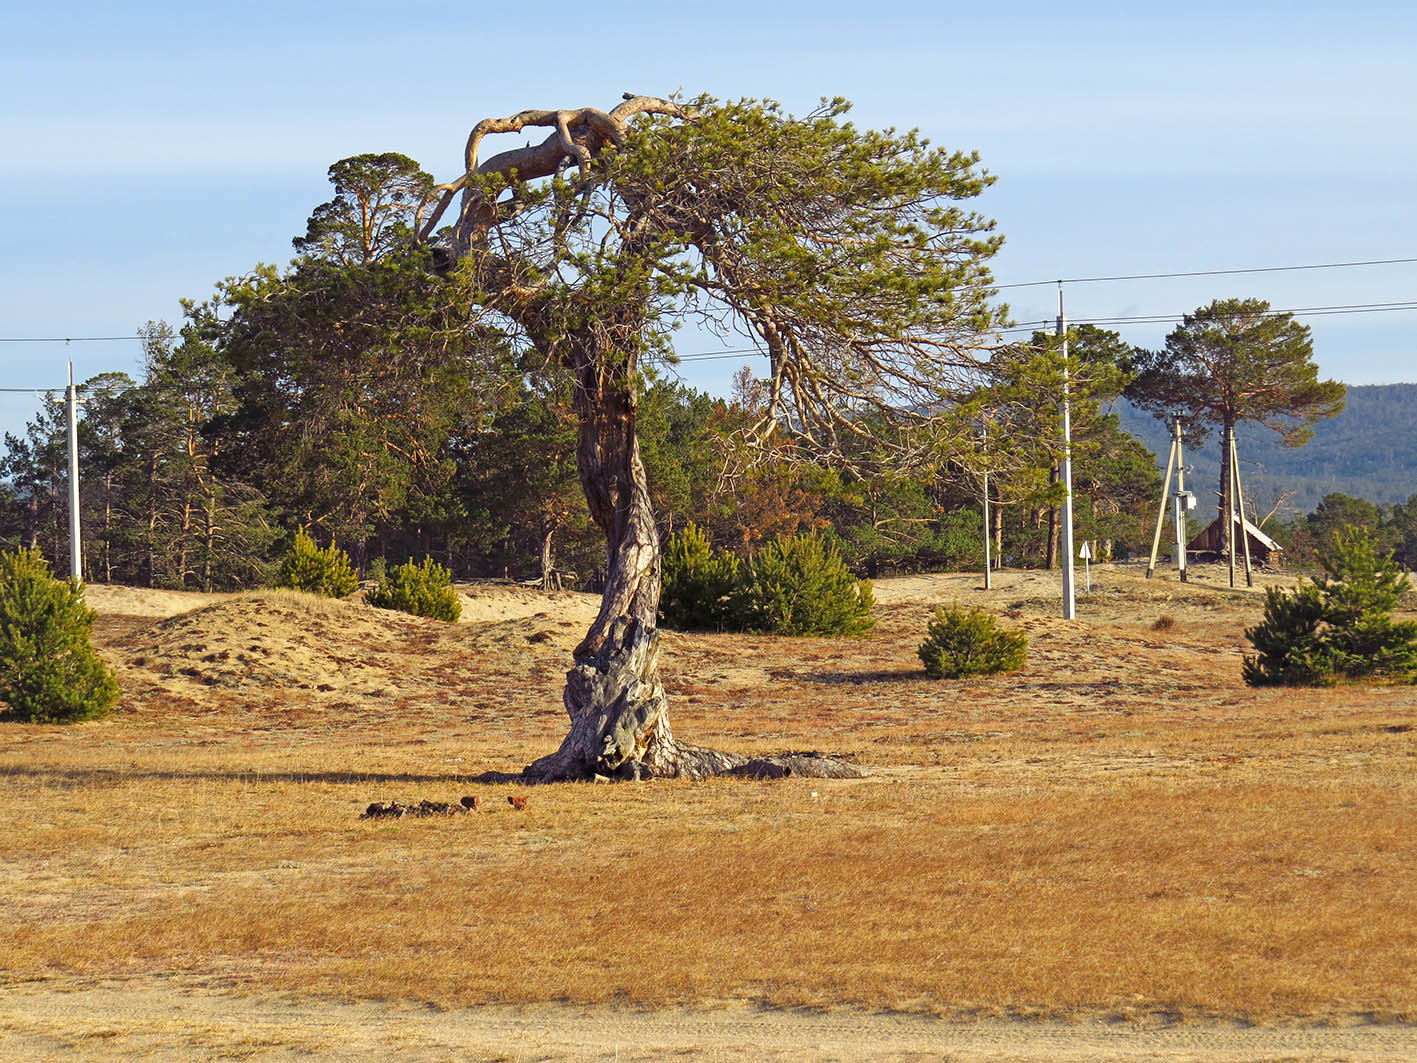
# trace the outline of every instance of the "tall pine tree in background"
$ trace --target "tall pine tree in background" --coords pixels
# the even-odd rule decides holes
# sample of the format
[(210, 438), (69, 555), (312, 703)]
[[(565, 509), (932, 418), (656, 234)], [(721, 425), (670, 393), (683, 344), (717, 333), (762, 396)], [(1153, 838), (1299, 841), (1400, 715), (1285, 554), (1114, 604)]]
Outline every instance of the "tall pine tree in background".
[(1312, 436), (1312, 424), (1342, 411), (1345, 389), (1341, 383), (1319, 380), (1309, 329), (1284, 312), (1274, 312), (1266, 301), (1255, 299), (1217, 300), (1187, 316), (1167, 337), (1164, 349), (1155, 352), (1138, 349), (1135, 361), (1136, 377), (1126, 391), (1126, 396), (1164, 422), (1179, 414), (1193, 443), (1200, 443), (1214, 426), (1221, 428), (1221, 466), (1219, 501), (1225, 554), (1231, 553), (1232, 529), (1225, 526), (1224, 515), (1230, 511), (1230, 444), (1237, 424), (1251, 421), (1277, 433), (1287, 446), (1300, 446)]

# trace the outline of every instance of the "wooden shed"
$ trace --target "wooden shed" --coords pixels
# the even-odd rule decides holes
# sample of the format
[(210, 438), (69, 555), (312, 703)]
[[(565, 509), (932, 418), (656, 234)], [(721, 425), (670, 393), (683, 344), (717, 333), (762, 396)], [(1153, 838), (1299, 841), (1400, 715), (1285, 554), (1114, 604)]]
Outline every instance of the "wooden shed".
[[(1200, 561), (1223, 559), (1222, 527), (1222, 518), (1218, 516), (1215, 520), (1192, 539), (1187, 547), (1188, 554)], [(1255, 525), (1245, 520), (1244, 529), (1249, 538), (1250, 555), (1254, 563), (1260, 565), (1268, 563), (1274, 555), (1282, 551), (1282, 547)], [(1237, 550), (1237, 560), (1244, 556)], [(1236, 524), (1241, 522), (1237, 513)]]

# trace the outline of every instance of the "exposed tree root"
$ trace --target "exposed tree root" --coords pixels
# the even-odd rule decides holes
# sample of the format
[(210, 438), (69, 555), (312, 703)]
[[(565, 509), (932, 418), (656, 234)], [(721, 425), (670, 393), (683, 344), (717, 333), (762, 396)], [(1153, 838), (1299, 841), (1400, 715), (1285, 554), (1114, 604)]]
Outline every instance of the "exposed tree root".
[(602, 651), (578, 653), (576, 666), (568, 673), (564, 701), (572, 727), (558, 750), (526, 767), (519, 780), (529, 783), (657, 778), (703, 779), (727, 775), (775, 779), (791, 775), (821, 778), (851, 778), (864, 776), (865, 771), (838, 756), (793, 752), (754, 758), (677, 742), (669, 729), (667, 696), (658, 678), (659, 633), (623, 616), (615, 621)]
[(700, 780), (716, 777), (732, 777), (766, 780), (794, 777), (808, 778), (851, 779), (867, 777), (870, 772), (843, 755), (813, 752), (789, 752), (753, 757), (680, 744), (677, 748), (678, 758), (666, 771), (654, 772), (641, 765), (630, 765), (617, 772), (608, 774), (582, 769), (566, 768), (566, 761), (557, 762), (555, 755), (542, 759), (521, 772), (490, 771), (468, 778), (468, 782), (490, 785), (531, 785), (562, 782), (612, 782), (661, 778), (680, 778)]

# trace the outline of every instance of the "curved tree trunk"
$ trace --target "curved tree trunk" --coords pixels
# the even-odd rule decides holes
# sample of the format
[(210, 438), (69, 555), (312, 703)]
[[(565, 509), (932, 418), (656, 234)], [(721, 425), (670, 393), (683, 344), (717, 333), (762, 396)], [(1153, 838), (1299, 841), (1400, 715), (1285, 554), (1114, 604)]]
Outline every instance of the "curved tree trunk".
[(709, 776), (743, 765), (744, 758), (679, 744), (670, 732), (667, 697), (658, 677), (659, 638), (656, 623), (660, 592), (660, 549), (636, 433), (636, 402), (631, 374), (583, 351), (576, 356), (576, 408), (579, 419), (578, 470), (591, 515), (607, 539), (607, 575), (599, 613), (575, 653), (562, 700), (572, 724), (558, 751), (531, 764), (524, 774), (545, 781), (594, 777)]

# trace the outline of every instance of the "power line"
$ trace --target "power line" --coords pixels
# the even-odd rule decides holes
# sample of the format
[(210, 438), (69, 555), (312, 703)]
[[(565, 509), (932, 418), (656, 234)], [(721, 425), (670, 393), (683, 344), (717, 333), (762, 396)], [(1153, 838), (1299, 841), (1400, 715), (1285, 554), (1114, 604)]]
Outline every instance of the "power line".
[(992, 285), (995, 290), (1062, 284), (1075, 284), (1155, 279), (1167, 279), (1279, 272), (1417, 263), (1417, 257), (1264, 267), (1191, 271), (1183, 272), (1081, 277)]
[(134, 334), (125, 336), (87, 336), (65, 337), (0, 337), (0, 343), (62, 343), (66, 344), (88, 342), (133, 341), (143, 341), (146, 337)]
[[(1417, 257), (1305, 264), (1280, 266), (1065, 278), (1027, 282), (1019, 282), (990, 286), (995, 290), (1054, 285), (1286, 272), (1417, 263)], [(1270, 315), (1321, 316), (1354, 313), (1373, 313), (1417, 309), (1417, 302), (1359, 304), (1266, 311)], [(126, 335), (82, 336), (0, 337), (0, 343), (65, 343), (146, 341), (147, 337), (139, 334)], [(1180, 320), (1184, 314), (1156, 314), (1075, 319), (1074, 324), (1154, 324)], [(716, 360), (743, 355), (763, 355), (758, 348), (741, 348), (712, 352), (699, 352), (677, 356), (677, 362)], [(1051, 318), (1040, 322), (1027, 322), (1002, 330), (1002, 335), (1029, 331), (1039, 325), (1051, 325)], [(56, 389), (0, 388), (0, 392), (44, 393)]]
[[(1218, 269), (1178, 272), (1064, 278), (990, 285), (995, 290), (1063, 284), (1095, 283), (1153, 279), (1168, 279), (1360, 267), (1417, 263), (1417, 256), (1375, 260), (1363, 260), (1264, 267)], [(128, 335), (86, 336), (0, 337), (0, 343), (68, 343), (88, 342), (143, 341), (148, 337), (136, 333)], [(754, 349), (741, 349), (722, 353), (752, 353)]]
[[(1293, 316), (1298, 317), (1380, 313), (1417, 310), (1417, 301), (1363, 304), (1341, 304), (1330, 306), (1302, 307), (1289, 309), (1272, 309), (1261, 312), (1258, 316)], [(1070, 319), (1072, 324), (1111, 325), (1116, 324), (1163, 324), (1182, 320), (1186, 314), (1151, 314), (1137, 315)], [(1023, 332), (1052, 327), (1055, 319), (1044, 319), (1019, 324), (1000, 331), (1004, 334)]]

